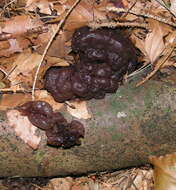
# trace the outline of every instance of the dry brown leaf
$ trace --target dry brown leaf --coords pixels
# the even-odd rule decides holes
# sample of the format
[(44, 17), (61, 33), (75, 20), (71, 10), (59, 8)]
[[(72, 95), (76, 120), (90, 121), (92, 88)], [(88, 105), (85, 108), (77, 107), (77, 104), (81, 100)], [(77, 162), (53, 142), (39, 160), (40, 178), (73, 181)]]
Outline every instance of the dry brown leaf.
[(31, 124), (27, 117), (28, 116), (21, 116), (20, 112), (16, 110), (11, 110), (7, 112), (7, 116), (9, 124), (9, 126), (14, 128), (16, 135), (17, 136), (19, 137), (27, 144), (33, 149), (37, 149), (39, 145), (41, 139), (42, 138), (35, 135), (35, 132), (37, 128)]
[(49, 14), (50, 16), (52, 12), (51, 11), (53, 8), (53, 3), (52, 3), (47, 0), (27, 0), (26, 5), (26, 10), (29, 11), (36, 11), (36, 8), (39, 8), (39, 12), (45, 14)]
[[(143, 80), (139, 82), (136, 86), (139, 86), (148, 80), (160, 69), (164, 67), (167, 67), (168, 65), (168, 60), (171, 55), (173, 52), (176, 45), (175, 41), (174, 43), (168, 45), (163, 52), (164, 55), (156, 62), (154, 66), (154, 70), (147, 75)], [(174, 62), (172, 65), (174, 66)]]
[[(91, 190), (88, 185), (89, 184), (85, 184), (83, 185), (75, 185), (70, 189), (73, 190)], [(112, 190), (112, 189), (111, 188), (111, 190)]]
[(171, 6), (170, 9), (175, 16), (176, 16), (176, 0), (171, 0), (170, 4), (171, 2)]
[[(65, 44), (72, 39), (71, 38), (73, 32), (67, 31), (61, 31), (57, 37), (56, 37), (51, 45), (50, 49), (48, 50), (47, 55), (56, 57), (65, 58), (67, 57), (71, 50), (71, 49), (70, 45)], [(44, 33), (40, 35), (39, 34), (38, 41), (36, 44), (40, 44), (40, 46), (41, 47), (37, 48), (37, 53), (38, 51), (41, 55), (43, 53), (46, 47), (46, 45), (48, 41), (51, 36), (52, 33), (55, 28), (55, 27), (49, 29), (48, 33)]]
[[(82, 0), (77, 6), (71, 13), (65, 23), (64, 28), (64, 29), (72, 31), (75, 29), (85, 25), (89, 22), (96, 20), (101, 20), (106, 19), (106, 13), (102, 11), (99, 11), (97, 7), (95, 6), (96, 4), (92, 1)], [(62, 6), (66, 7), (68, 9), (73, 5), (75, 1), (73, 0), (67, 0)], [(54, 22), (59, 21), (64, 17), (66, 11), (64, 11), (64, 13), (59, 16)], [(101, 5), (97, 6), (100, 8)], [(59, 6), (59, 10), (61, 9)]]
[(70, 190), (73, 183), (73, 179), (71, 177), (68, 177), (64, 178), (57, 178), (51, 179), (46, 187), (42, 188), (44, 190)]
[(143, 40), (138, 37), (133, 33), (131, 36), (131, 38), (133, 41), (135, 45), (143, 54), (144, 55), (146, 56), (147, 54), (145, 48), (145, 44)]
[(23, 82), (27, 84), (28, 84), (32, 85), (33, 81), (33, 78), (32, 73), (33, 69), (37, 67), (41, 59), (41, 55), (40, 55), (36, 53), (30, 54), (32, 53), (21, 53), (17, 58), (15, 62), (13, 63), (13, 67), (15, 68), (11, 74), (10, 73), (9, 79), (11, 82), (11, 84), (12, 86), (18, 83)]
[(5, 49), (9, 49), (10, 47), (10, 45), (8, 41), (2, 41), (0, 44), (0, 50)]
[(70, 64), (65, 60), (58, 57), (46, 56), (47, 62), (50, 64), (48, 65), (56, 66), (60, 66), (64, 67), (65, 66), (69, 66)]
[(150, 161), (154, 166), (154, 182), (155, 190), (175, 190), (176, 188), (176, 153), (172, 153), (174, 154), (169, 154), (164, 156), (156, 157), (157, 156), (152, 156), (150, 157)]
[[(31, 87), (33, 83), (33, 79), (35, 74), (36, 69), (41, 59), (41, 55), (37, 53), (24, 52), (24, 53), (19, 54), (15, 61), (12, 65), (12, 68), (15, 68), (8, 78), (11, 82), (11, 86), (15, 85), (19, 83), (25, 83), (26, 87)], [(55, 57), (51, 57), (47, 56), (47, 65), (44, 65), (41, 69), (39, 74), (40, 76), (41, 80), (46, 70), (51, 66), (67, 66), (69, 65), (68, 62), (62, 59)]]
[(26, 33), (27, 31), (32, 29), (38, 27), (42, 26), (42, 22), (37, 18), (33, 19), (29, 16), (27, 15), (23, 15), (19, 16), (16, 16), (11, 18), (4, 23), (4, 27), (2, 28), (2, 32), (10, 34), (13, 34), (13, 37), (17, 35), (20, 35)]
[(0, 106), (0, 110), (4, 110), (11, 109), (15, 108), (15, 107), (25, 103), (28, 101), (31, 101), (31, 95), (29, 94), (17, 94), (13, 93), (15, 94), (5, 94), (1, 97)]
[(164, 50), (165, 45), (164, 44), (163, 38), (165, 34), (163, 25), (161, 25), (161, 23), (157, 21), (149, 19), (150, 25), (150, 29), (151, 27), (152, 32), (147, 34), (145, 41), (145, 50), (150, 61), (153, 64), (156, 59), (161, 55), (163, 50)]
[[(3, 110), (12, 109), (27, 102), (32, 100), (32, 97), (30, 93), (20, 93), (16, 94), (15, 92), (12, 94), (3, 94), (0, 101), (0, 110)], [(54, 111), (59, 110), (65, 105), (63, 103), (59, 103), (55, 101), (51, 95), (45, 90), (36, 90), (36, 98), (35, 100), (45, 101), (49, 103), (53, 108)], [(7, 90), (11, 90), (13, 89), (9, 89)]]
[(5, 49), (0, 50), (0, 56), (3, 57), (3, 56), (8, 57), (12, 55), (13, 53), (17, 53), (18, 51), (18, 53), (23, 51), (23, 49), (28, 47), (30, 43), (27, 39), (22, 38), (18, 38), (18, 40), (16, 39), (9, 39), (8, 41), (9, 45), (10, 46)]
[(70, 102), (70, 104), (76, 109), (73, 109), (69, 106), (67, 106), (67, 111), (73, 116), (79, 119), (87, 119), (91, 118), (91, 116), (89, 112), (88, 113), (87, 105), (86, 101), (73, 101), (75, 102)]

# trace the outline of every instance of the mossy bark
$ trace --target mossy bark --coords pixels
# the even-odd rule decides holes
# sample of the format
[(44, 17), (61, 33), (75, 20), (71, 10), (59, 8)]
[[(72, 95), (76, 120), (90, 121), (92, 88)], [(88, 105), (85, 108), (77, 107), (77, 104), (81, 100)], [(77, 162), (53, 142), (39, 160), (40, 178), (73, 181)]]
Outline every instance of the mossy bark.
[[(46, 141), (43, 131), (39, 131), (42, 135), (42, 142), (38, 150), (33, 150), (21, 140), (15, 136), (13, 129), (9, 129), (6, 120), (5, 113), (1, 113), (0, 134), (1, 143), (0, 144), (0, 177), (11, 176), (22, 176), (26, 177), (37, 176), (54, 176), (77, 175), (93, 172), (117, 169), (141, 165), (147, 163), (149, 155), (160, 155), (176, 151), (176, 90), (175, 86), (165, 82), (157, 81), (150, 81), (140, 87), (136, 88), (134, 82), (125, 85), (119, 88), (116, 94), (112, 95), (108, 95), (104, 100), (92, 100), (88, 102), (88, 107), (93, 114), (93, 118), (89, 120), (80, 120), (85, 124), (86, 135), (82, 142), (82, 145), (67, 150), (46, 146)], [(67, 118), (72, 119), (66, 111), (64, 114)]]

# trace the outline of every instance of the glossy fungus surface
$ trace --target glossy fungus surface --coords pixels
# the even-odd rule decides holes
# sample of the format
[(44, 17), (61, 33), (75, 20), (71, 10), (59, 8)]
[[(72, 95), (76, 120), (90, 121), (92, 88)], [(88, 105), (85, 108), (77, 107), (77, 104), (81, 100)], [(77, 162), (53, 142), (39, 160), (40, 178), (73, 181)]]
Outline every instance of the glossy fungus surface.
[(45, 80), (44, 85), (46, 89), (50, 92), (56, 101), (61, 102), (77, 98), (87, 100), (93, 98), (99, 99), (104, 97), (106, 93), (115, 93), (123, 79), (123, 76), (127, 73), (129, 73), (135, 70), (137, 60), (136, 51), (132, 43), (128, 37), (119, 30), (104, 28), (94, 30), (88, 27), (83, 27), (76, 30), (72, 38), (72, 50), (78, 55), (79, 59), (74, 65), (67, 67), (52, 67), (48, 69), (45, 75)]
[(47, 138), (47, 144), (49, 145), (66, 148), (69, 148), (75, 145), (80, 145), (81, 143), (80, 138), (84, 137), (85, 132), (84, 130), (84, 126), (78, 121), (73, 120), (70, 124), (69, 124), (60, 112), (53, 112), (53, 110), (51, 106), (47, 102), (41, 101), (30, 101), (17, 108), (22, 114), (23, 115), (28, 116), (29, 121), (34, 125), (39, 128), (43, 130), (45, 130)]

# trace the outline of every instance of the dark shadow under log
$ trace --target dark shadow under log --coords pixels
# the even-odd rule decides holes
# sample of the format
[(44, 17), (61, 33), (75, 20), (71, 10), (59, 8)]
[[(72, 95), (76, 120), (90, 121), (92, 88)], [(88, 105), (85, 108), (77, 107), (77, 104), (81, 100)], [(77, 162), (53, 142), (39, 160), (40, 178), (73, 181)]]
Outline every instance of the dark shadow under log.
[[(84, 124), (86, 129), (86, 135), (82, 142), (82, 145), (67, 150), (54, 148), (45, 145), (44, 133), (40, 131), (43, 135), (43, 139), (38, 150), (34, 151), (20, 139), (16, 137), (13, 131), (7, 124), (5, 114), (1, 112), (0, 135), (0, 177), (11, 176), (21, 176), (25, 177), (38, 176), (54, 176), (77, 175), (93, 172), (104, 171), (141, 165), (147, 163), (149, 155), (160, 155), (176, 151), (176, 95), (175, 86), (165, 82), (157, 81), (150, 81), (140, 87), (136, 88), (133, 82), (124, 86), (120, 87), (116, 94), (112, 95), (108, 95), (104, 100), (92, 100), (88, 102), (88, 107), (93, 114), (93, 118), (87, 121), (81, 120)], [(71, 116), (65, 112), (64, 115), (71, 120)]]

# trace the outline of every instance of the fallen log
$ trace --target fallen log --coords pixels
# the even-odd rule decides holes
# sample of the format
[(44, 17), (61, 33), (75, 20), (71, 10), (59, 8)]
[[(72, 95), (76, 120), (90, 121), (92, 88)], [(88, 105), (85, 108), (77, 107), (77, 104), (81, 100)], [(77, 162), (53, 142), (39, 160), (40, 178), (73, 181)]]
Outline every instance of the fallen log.
[[(176, 94), (175, 87), (172, 83), (151, 80), (142, 86), (137, 88), (135, 86), (135, 81), (120, 87), (116, 94), (111, 95), (107, 95), (105, 99), (101, 100), (94, 100), (88, 101), (88, 107), (91, 111), (93, 115), (92, 119), (80, 121), (85, 124), (86, 135), (82, 142), (82, 145), (68, 149), (55, 148), (47, 146), (45, 136), (43, 131), (39, 130), (42, 135), (42, 141), (38, 150), (33, 150), (20, 139), (16, 137), (14, 131), (8, 125), (5, 111), (0, 113), (0, 162), (0, 177), (13, 176), (21, 176), (25, 177), (38, 176), (55, 176), (78, 175), (94, 172), (111, 170), (129, 167), (142, 165), (149, 162), (147, 158), (151, 155), (161, 155), (176, 151), (176, 129), (175, 125), (176, 121), (176, 115), (175, 111), (176, 107)], [(71, 116), (65, 111), (64, 115), (71, 120)]]

